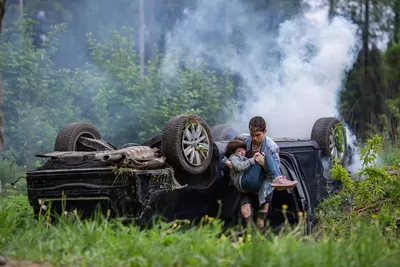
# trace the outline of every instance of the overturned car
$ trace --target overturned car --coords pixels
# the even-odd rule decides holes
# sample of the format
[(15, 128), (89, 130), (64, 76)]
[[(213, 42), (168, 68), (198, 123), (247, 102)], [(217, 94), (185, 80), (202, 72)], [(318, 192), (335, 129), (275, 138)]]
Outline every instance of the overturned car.
[[(27, 172), (27, 187), (29, 202), (37, 216), (48, 209), (54, 214), (60, 214), (74, 210), (84, 217), (91, 216), (98, 207), (107, 216), (143, 224), (149, 223), (155, 215), (169, 220), (182, 219), (196, 220), (206, 215), (220, 218), (229, 226), (237, 223), (239, 207), (239, 194), (233, 186), (229, 186), (229, 173), (220, 161), (224, 156), (227, 143), (238, 134), (228, 125), (217, 125), (211, 128), (199, 116), (189, 115), (182, 115), (171, 118), (166, 124), (162, 133), (141, 144), (129, 143), (118, 148), (104, 140), (97, 128), (89, 123), (77, 122), (68, 124), (58, 133), (54, 147), (54, 152), (36, 155), (48, 159), (42, 166)], [(282, 173), (289, 179), (299, 181), (295, 189), (274, 192), (268, 219), (272, 227), (279, 226), (287, 219), (291, 224), (299, 223), (299, 214), (306, 214), (306, 234), (311, 233), (314, 220), (313, 216), (314, 208), (333, 190), (337, 189), (339, 185), (333, 182), (324, 170), (323, 160), (336, 158), (345, 165), (347, 158), (347, 147), (344, 129), (338, 119), (329, 117), (319, 119), (315, 123), (309, 140), (275, 139), (280, 148), (280, 166)], [(283, 203), (288, 207), (284, 215), (282, 211)]]

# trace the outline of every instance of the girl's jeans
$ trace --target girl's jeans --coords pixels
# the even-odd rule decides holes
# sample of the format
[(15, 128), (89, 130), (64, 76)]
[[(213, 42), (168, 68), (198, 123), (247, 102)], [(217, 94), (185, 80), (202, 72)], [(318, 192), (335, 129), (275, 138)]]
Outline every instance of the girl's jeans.
[[(273, 189), (271, 185), (271, 181), (266, 174), (266, 173), (262, 166), (258, 164), (254, 164), (248, 169), (245, 172), (242, 176), (240, 182), (241, 188), (246, 191), (256, 193), (259, 195), (259, 201), (260, 205), (266, 202), (267, 197), (272, 193)], [(269, 176), (273, 179), (276, 177), (281, 175), (281, 171), (280, 171), (278, 162), (274, 160), (270, 153), (265, 153), (265, 159), (266, 167), (269, 172)]]

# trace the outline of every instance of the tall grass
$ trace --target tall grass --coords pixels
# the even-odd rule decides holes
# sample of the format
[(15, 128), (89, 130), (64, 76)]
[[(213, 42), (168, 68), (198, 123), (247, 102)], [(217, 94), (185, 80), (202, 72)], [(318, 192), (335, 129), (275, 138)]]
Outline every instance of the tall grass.
[(10, 185), (20, 177), (25, 177), (26, 171), (26, 166), (21, 167), (16, 165), (13, 159), (9, 159), (1, 158), (0, 156), (0, 181), (2, 188), (3, 194), (7, 189), (7, 192), (14, 191), (20, 192), (21, 193), (25, 193), (26, 191), (26, 180), (24, 179), (20, 179), (16, 185), (12, 186)]
[(65, 219), (54, 225), (46, 224), (45, 220), (35, 220), (25, 196), (18, 196), (0, 199), (0, 253), (8, 257), (48, 262), (56, 266), (397, 266), (400, 253), (399, 241), (390, 237), (390, 233), (382, 232), (378, 226), (374, 225), (359, 227), (348, 240), (331, 241), (328, 234), (317, 242), (310, 238), (293, 234), (271, 235), (264, 236), (253, 234), (249, 239), (233, 239), (227, 233), (221, 234), (221, 224), (216, 220), (211, 220), (200, 227), (194, 227), (184, 230), (179, 229), (179, 223), (161, 223), (155, 228), (143, 231), (132, 225), (125, 226), (115, 221), (107, 221), (100, 218), (92, 221), (69, 220)]
[(383, 161), (384, 164), (390, 166), (396, 166), (400, 167), (400, 148), (390, 148), (383, 152), (381, 157)]
[[(385, 139), (384, 138), (383, 144), (383, 148), (380, 154), (381, 163), (387, 166), (395, 166), (400, 167), (400, 140), (395, 143), (389, 140)], [(385, 136), (385, 133), (381, 133), (378, 135), (382, 136)]]

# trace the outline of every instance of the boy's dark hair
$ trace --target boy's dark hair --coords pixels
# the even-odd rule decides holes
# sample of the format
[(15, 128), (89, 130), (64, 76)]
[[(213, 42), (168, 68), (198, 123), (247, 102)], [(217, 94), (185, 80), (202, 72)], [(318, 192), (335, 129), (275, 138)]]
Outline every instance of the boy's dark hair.
[(246, 149), (246, 143), (239, 139), (233, 139), (228, 143), (226, 147), (225, 155), (228, 159), (232, 154), (234, 154), (238, 148), (242, 148)]
[(249, 122), (249, 130), (252, 131), (264, 131), (266, 128), (266, 123), (264, 119), (260, 116), (256, 116), (252, 118), (251, 119)]

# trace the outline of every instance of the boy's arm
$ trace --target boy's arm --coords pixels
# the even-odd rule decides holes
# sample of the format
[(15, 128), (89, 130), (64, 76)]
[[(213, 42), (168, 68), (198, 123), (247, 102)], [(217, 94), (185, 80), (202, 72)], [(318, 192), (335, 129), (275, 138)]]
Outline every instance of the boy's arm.
[(280, 164), (280, 159), (279, 154), (280, 150), (278, 145), (270, 138), (267, 136), (265, 136), (266, 142), (266, 150), (268, 150), (263, 152), (268, 153), (270, 153), (278, 165)]
[(247, 170), (250, 167), (255, 164), (255, 162), (254, 158), (247, 159), (243, 161), (242, 161), (237, 157), (234, 157), (230, 158), (230, 160), (232, 163), (232, 167), (234, 170), (239, 172)]

